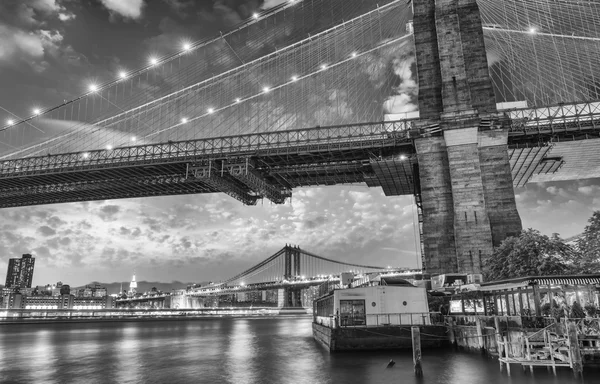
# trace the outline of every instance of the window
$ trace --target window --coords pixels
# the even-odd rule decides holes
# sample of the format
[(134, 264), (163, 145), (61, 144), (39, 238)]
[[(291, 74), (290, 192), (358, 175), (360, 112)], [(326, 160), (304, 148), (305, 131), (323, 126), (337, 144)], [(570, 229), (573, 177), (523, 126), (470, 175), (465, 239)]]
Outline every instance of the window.
[(366, 325), (365, 304), (365, 300), (340, 300), (340, 316), (341, 326)]

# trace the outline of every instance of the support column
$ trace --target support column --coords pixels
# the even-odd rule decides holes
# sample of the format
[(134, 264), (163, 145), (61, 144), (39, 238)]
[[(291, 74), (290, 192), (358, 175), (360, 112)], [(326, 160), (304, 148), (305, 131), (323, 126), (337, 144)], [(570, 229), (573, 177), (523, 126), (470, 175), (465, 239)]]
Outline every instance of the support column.
[(291, 279), (292, 275), (292, 251), (290, 246), (286, 245), (284, 255), (284, 279), (288, 280)]
[(484, 191), (479, 159), (478, 142), (478, 128), (476, 127), (448, 130), (444, 131), (444, 137), (446, 141), (452, 190), (454, 214), (454, 232), (456, 247), (457, 271), (464, 273), (481, 273), (482, 259), (492, 255), (493, 249), (490, 225), (485, 203)]
[(521, 220), (517, 210), (508, 153), (508, 130), (504, 129), (479, 131), (479, 151), (480, 165), (485, 197), (485, 201), (491, 228), (493, 245), (497, 247), (506, 238), (510, 236), (518, 236), (522, 228)]
[(428, 273), (437, 274), (458, 271), (455, 242), (453, 227), (454, 215), (452, 193), (447, 152), (444, 139), (440, 137), (415, 139), (415, 143), (419, 164), (419, 171), (423, 216), (423, 242), (424, 246), (423, 255), (423, 264), (427, 269)]
[(419, 106), (421, 121), (417, 123), (417, 128), (429, 128), (422, 131), (429, 137), (419, 137), (414, 140), (418, 157), (423, 216), (424, 265), (429, 273), (482, 273), (482, 259), (492, 255), (494, 246), (498, 246), (504, 238), (520, 233), (521, 223), (516, 207), (507, 149), (507, 131), (502, 126), (502, 119), (496, 110), (495, 98), (487, 63), (481, 19), (476, 0), (413, 0), (413, 23), (417, 56), (417, 68), (419, 84)]
[(295, 247), (293, 249), (292, 247), (293, 261), (293, 266), (294, 264), (293, 272), (294, 276), (301, 276), (300, 257), (299, 247)]

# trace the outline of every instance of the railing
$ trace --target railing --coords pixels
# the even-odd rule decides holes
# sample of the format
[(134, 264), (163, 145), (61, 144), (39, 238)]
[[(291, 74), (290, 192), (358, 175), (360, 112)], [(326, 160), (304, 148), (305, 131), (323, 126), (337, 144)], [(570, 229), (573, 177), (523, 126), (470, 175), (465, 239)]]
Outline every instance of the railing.
[(315, 316), (315, 322), (322, 325), (332, 328), (345, 327), (377, 327), (400, 326), (425, 325), (443, 325), (443, 316), (438, 312), (418, 312), (414, 313), (395, 313), (373, 314), (359, 315), (319, 316)]
[(567, 322), (573, 322), (576, 324), (577, 330), (579, 337), (590, 337), (590, 336), (595, 338), (600, 337), (600, 318), (592, 318), (576, 319), (574, 318), (570, 319), (562, 318), (560, 323), (562, 327), (566, 332)]
[(473, 315), (450, 315), (454, 320), (454, 325), (469, 326), (476, 326), (478, 319), (482, 322), (483, 327), (495, 327), (495, 318), (499, 319), (501, 324), (509, 328), (535, 329), (547, 327), (549, 325), (553, 325), (557, 322), (553, 317), (531, 316), (501, 316), (503, 315), (495, 316)]
[(51, 171), (56, 168), (93, 169), (133, 162), (165, 163), (194, 160), (200, 157), (214, 158), (225, 157), (232, 155), (254, 154), (258, 151), (265, 154), (288, 154), (304, 152), (308, 149), (313, 150), (320, 149), (367, 148), (384, 145), (394, 145), (398, 142), (411, 143), (407, 138), (407, 132), (414, 124), (413, 120), (367, 123), (293, 130), (231, 136), (124, 147), (120, 147), (109, 150), (103, 149), (12, 159), (0, 158), (0, 176), (19, 175)]

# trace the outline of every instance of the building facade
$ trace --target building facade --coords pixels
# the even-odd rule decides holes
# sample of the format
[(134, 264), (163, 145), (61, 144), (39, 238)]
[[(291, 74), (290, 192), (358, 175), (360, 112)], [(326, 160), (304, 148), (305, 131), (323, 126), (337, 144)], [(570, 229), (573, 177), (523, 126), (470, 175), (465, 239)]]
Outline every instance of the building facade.
[(23, 254), (21, 258), (13, 258), (9, 259), (8, 269), (5, 286), (7, 288), (31, 288), (35, 261), (31, 254)]

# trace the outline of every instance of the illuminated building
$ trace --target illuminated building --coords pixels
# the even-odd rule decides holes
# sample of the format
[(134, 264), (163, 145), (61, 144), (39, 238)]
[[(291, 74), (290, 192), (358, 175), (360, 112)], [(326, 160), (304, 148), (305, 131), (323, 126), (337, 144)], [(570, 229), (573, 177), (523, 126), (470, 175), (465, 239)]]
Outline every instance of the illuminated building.
[(7, 274), (5, 288), (31, 288), (32, 281), (35, 261), (31, 254), (23, 254), (21, 259), (13, 258), (9, 259), (8, 269)]
[(129, 291), (130, 292), (128, 292), (130, 296), (135, 296), (135, 295), (137, 291), (137, 284), (135, 275), (135, 271), (132, 278), (132, 281), (130, 282)]

